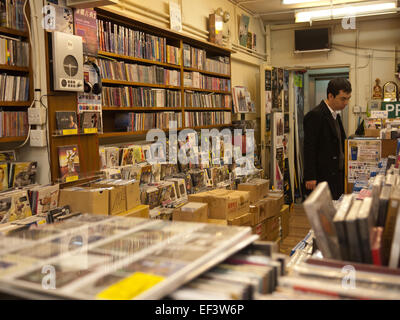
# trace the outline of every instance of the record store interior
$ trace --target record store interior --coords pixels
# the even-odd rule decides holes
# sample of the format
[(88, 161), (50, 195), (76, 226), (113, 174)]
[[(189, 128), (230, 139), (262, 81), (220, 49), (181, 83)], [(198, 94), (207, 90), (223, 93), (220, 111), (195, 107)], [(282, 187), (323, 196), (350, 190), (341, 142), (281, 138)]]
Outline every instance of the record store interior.
[(0, 300), (343, 300), (400, 300), (400, 2), (395, 0), (146, 0), (0, 0)]

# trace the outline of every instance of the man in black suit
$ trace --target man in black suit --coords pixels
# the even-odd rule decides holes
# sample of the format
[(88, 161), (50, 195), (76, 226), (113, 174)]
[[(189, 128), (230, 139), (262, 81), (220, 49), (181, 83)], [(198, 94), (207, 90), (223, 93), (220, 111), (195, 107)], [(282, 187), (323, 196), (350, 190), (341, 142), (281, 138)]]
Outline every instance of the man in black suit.
[(304, 176), (305, 186), (307, 190), (312, 191), (320, 181), (327, 181), (331, 191), (333, 199), (337, 200), (344, 192), (344, 147), (346, 136), (340, 116), (338, 113), (346, 107), (351, 97), (352, 88), (350, 82), (343, 78), (335, 78), (329, 82), (327, 90), (327, 99), (323, 100), (318, 106), (306, 114), (304, 121)]

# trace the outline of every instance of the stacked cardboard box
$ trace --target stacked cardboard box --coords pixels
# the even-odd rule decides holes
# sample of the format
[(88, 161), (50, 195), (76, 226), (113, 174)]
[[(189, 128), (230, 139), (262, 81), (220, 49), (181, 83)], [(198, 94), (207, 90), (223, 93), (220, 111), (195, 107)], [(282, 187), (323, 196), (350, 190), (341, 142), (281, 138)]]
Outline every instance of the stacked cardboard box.
[(253, 204), (267, 196), (269, 191), (269, 180), (261, 179), (254, 179), (248, 182), (239, 184), (238, 186), (238, 190), (241, 191), (248, 191), (250, 194), (250, 203)]
[(149, 206), (147, 205), (139, 205), (127, 211), (118, 214), (118, 216), (130, 217), (141, 218), (149, 218)]
[(244, 214), (248, 213), (249, 207), (249, 193), (242, 191), (237, 191), (222, 189), (215, 189), (215, 190), (194, 194), (188, 196), (189, 202), (199, 202), (208, 204), (208, 218), (213, 219), (232, 220)]
[(173, 213), (172, 219), (176, 221), (182, 221), (203, 222), (207, 222), (208, 216), (208, 204), (206, 203), (194, 202), (189, 202), (187, 203), (181, 207), (174, 210)]
[(283, 205), (280, 212), (281, 230), (281, 238), (283, 239), (287, 237), (289, 233), (289, 227), (290, 213), (289, 206), (287, 205)]
[(69, 205), (72, 211), (87, 213), (109, 215), (117, 215), (134, 208), (140, 204), (139, 193), (139, 182), (134, 180), (129, 182), (130, 181), (119, 182), (119, 180), (106, 180), (104, 181), (98, 182), (87, 187), (73, 187), (60, 190), (59, 202), (59, 206)]

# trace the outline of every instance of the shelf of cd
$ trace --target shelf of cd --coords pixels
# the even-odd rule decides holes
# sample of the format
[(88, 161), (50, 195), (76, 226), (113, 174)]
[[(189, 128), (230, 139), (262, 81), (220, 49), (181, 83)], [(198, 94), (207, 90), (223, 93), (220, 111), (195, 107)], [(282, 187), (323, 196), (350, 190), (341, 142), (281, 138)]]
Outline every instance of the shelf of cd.
[(189, 71), (198, 72), (204, 74), (213, 76), (226, 78), (230, 79), (231, 77), (231, 75), (217, 73), (209, 71), (198, 69), (186, 67), (184, 67), (184, 71)]
[(29, 36), (28, 32), (4, 27), (0, 27), (0, 34), (5, 34), (14, 36), (27, 37)]
[(129, 56), (112, 53), (104, 51), (98, 51), (98, 55), (99, 55), (112, 58), (125, 60), (130, 61), (138, 62), (155, 65), (178, 69), (181, 69), (181, 66), (179, 65), (170, 64), (141, 58), (137, 58)]
[(165, 85), (146, 83), (132, 82), (124, 80), (103, 79), (102, 79), (102, 83), (105, 84), (117, 84), (129, 86), (142, 86), (158, 88), (173, 89), (181, 89), (181, 87), (179, 86)]
[[(120, 132), (105, 132), (102, 134), (97, 135), (100, 139), (104, 138), (121, 137), (126, 136), (141, 135), (145, 135), (150, 130), (146, 130), (142, 131), (138, 131)], [(217, 124), (215, 125), (201, 126), (191, 127), (187, 127), (177, 128), (177, 132), (178, 131), (185, 129), (195, 129), (193, 130), (208, 129), (222, 127), (229, 127), (233, 125), (231, 124)], [(166, 128), (168, 129), (160, 129), (167, 132), (170, 129)]]
[(232, 109), (228, 107), (185, 107), (184, 110), (191, 111), (231, 111)]
[(122, 107), (114, 106), (116, 107), (110, 106), (105, 107), (103, 106), (102, 110), (105, 111), (180, 111), (183, 109), (180, 107)]
[(227, 94), (231, 94), (231, 91), (215, 90), (205, 89), (190, 87), (184, 87), (184, 90), (197, 91), (205, 92), (216, 93)]

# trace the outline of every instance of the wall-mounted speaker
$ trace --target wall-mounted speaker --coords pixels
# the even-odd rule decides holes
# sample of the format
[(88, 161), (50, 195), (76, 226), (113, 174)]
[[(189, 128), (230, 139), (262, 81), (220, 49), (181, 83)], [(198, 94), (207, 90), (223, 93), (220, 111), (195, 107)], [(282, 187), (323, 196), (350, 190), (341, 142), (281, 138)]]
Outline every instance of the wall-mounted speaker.
[(53, 81), (54, 91), (68, 91), (81, 92), (84, 90), (83, 73), (83, 48), (82, 37), (56, 31), (54, 31), (52, 35), (52, 46), (53, 68)]

